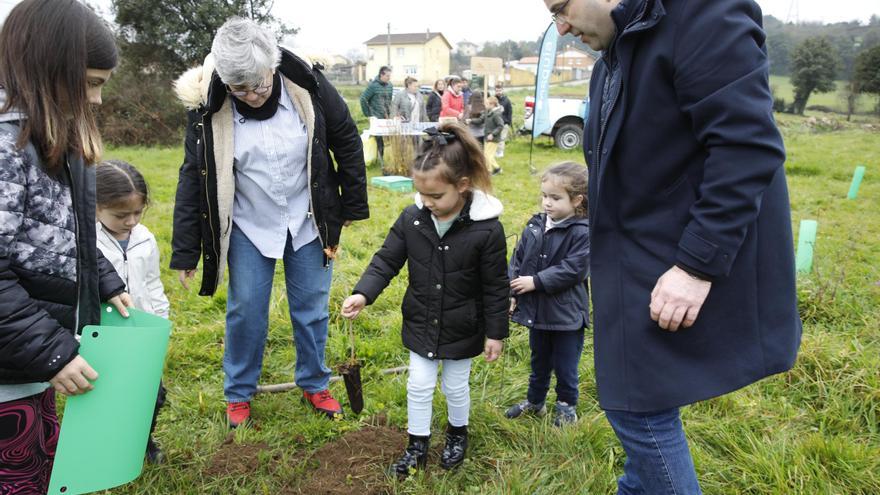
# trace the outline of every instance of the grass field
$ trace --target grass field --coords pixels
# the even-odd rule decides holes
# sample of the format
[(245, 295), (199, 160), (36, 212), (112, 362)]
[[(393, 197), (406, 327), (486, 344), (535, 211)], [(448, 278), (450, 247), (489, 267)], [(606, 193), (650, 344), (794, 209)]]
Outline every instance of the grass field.
[[(833, 110), (839, 113), (846, 113), (846, 102), (844, 93), (847, 83), (846, 81), (835, 81), (836, 90), (826, 93), (812, 93), (807, 103), (807, 106), (822, 106)], [(771, 88), (776, 96), (785, 100), (787, 105), (792, 103), (794, 99), (794, 88), (789, 77), (785, 76), (775, 76), (770, 76), (770, 82)], [(875, 111), (878, 102), (877, 95), (864, 94), (858, 97), (856, 103), (856, 113), (863, 114), (869, 114)]]
[[(545, 419), (504, 420), (504, 408), (524, 395), (528, 374), (528, 341), (526, 331), (514, 326), (501, 362), (489, 364), (477, 358), (472, 375), (472, 442), (467, 463), (452, 473), (443, 472), (434, 461), (426, 472), (400, 483), (382, 474), (403, 444), (406, 420), (405, 375), (379, 375), (379, 370), (405, 364), (407, 354), (400, 343), (400, 303), (406, 284), (405, 273), (355, 323), (364, 370), (366, 407), (362, 415), (331, 424), (308, 411), (296, 392), (256, 396), (252, 407), (258, 426), (226, 434), (221, 370), (226, 290), (206, 299), (180, 287), (175, 274), (163, 267), (163, 279), (172, 307), (174, 329), (164, 378), (171, 402), (161, 414), (156, 437), (169, 458), (165, 465), (148, 467), (138, 480), (112, 492), (130, 494), (423, 493), (488, 493), (493, 494), (612, 493), (625, 456), (596, 403), (592, 346), (587, 343), (581, 364), (581, 398), (578, 425), (560, 432)], [(880, 167), (880, 133), (853, 126), (837, 132), (815, 133), (799, 117), (785, 116), (780, 119), (786, 141), (794, 227), (804, 218), (820, 222), (814, 271), (799, 278), (800, 310), (805, 323), (801, 353), (794, 370), (726, 396), (683, 409), (683, 417), (703, 489), (708, 494), (880, 494)], [(327, 362), (332, 367), (347, 358), (347, 341), (338, 310), (399, 211), (413, 200), (410, 195), (369, 188), (371, 218), (344, 231), (342, 254), (335, 265)], [(173, 201), (182, 149), (108, 149), (107, 157), (129, 160), (145, 172), (154, 196), (143, 222), (157, 235), (165, 266), (169, 258)], [(528, 173), (528, 140), (521, 138), (509, 144), (503, 174), (495, 179), (496, 193), (506, 205), (503, 221), (507, 234), (518, 233), (538, 205), (538, 178)], [(294, 351), (280, 273), (271, 301), (270, 326), (262, 383), (292, 382)], [(538, 169), (561, 159), (582, 160), (580, 152), (563, 153), (541, 138), (533, 153)], [(844, 199), (855, 164), (869, 166), (857, 201)], [(446, 406), (438, 389), (434, 405), (435, 446), (441, 442)], [(345, 398), (344, 387), (338, 382), (331, 387), (336, 397)], [(522, 94), (514, 93), (515, 112), (521, 116)], [(345, 97), (353, 102), (357, 92), (345, 90)]]

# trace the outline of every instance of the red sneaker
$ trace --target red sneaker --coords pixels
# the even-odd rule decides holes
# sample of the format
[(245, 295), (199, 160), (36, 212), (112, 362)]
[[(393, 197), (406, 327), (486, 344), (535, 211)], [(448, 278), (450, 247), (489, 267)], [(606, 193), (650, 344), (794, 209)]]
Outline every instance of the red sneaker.
[(328, 389), (326, 389), (315, 393), (303, 392), (303, 396), (311, 405), (316, 411), (327, 416), (330, 419), (342, 419), (343, 415), (342, 407), (337, 400), (333, 398)]
[(227, 404), (227, 409), (226, 411), (228, 423), (230, 428), (235, 428), (241, 424), (248, 421), (250, 417), (250, 402), (231, 402)]

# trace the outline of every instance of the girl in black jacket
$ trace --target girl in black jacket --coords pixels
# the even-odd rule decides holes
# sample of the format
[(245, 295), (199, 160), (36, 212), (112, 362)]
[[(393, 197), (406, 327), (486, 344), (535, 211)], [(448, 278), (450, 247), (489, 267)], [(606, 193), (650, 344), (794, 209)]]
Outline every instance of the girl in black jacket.
[(343, 304), (342, 316), (353, 319), (368, 304), (372, 304), (406, 262), (409, 270), (409, 285), (403, 298), (403, 343), (410, 351), (409, 379), (407, 385), (409, 446), (392, 468), (399, 476), (407, 476), (411, 470), (425, 467), (430, 434), (431, 408), (438, 365), (443, 362), (442, 388), (447, 400), (449, 421), (441, 463), (442, 468), (451, 469), (463, 461), (467, 445), (467, 427), (470, 403), (468, 382), (472, 358), (483, 352), (487, 361), (494, 361), (501, 353), (503, 340), (508, 335), (507, 300), (509, 292), (506, 270), (506, 246), (503, 228), (498, 218), (502, 210), (501, 202), (488, 194), (492, 185), (479, 145), (463, 125), (455, 123), (428, 130), (429, 139), (412, 169), (417, 202), (403, 211), (353, 291)]
[(118, 61), (114, 35), (97, 15), (77, 0), (24, 0), (11, 11), (0, 32), (0, 126), (0, 493), (47, 493), (59, 431), (54, 391), (71, 396), (91, 391), (97, 373), (78, 352), (79, 346), (75, 334), (87, 325), (100, 323), (100, 301), (113, 302), (124, 316), (131, 302), (120, 278), (96, 247), (94, 163), (100, 158), (101, 141), (90, 105), (101, 103), (101, 90)]
[(583, 165), (565, 161), (548, 169), (543, 175), (541, 188), (543, 213), (535, 215), (525, 228), (509, 268), (511, 292), (515, 295), (511, 302), (512, 320), (529, 328), (532, 370), (526, 399), (508, 409), (506, 417), (515, 418), (527, 413), (542, 415), (546, 412), (544, 403), (549, 388), (551, 373), (555, 372), (557, 380), (554, 424), (559, 426), (576, 421), (576, 406), (578, 398), (578, 365), (584, 342), (584, 329), (589, 325), (589, 301), (587, 287), (589, 252), (589, 231), (586, 206), (587, 170)]

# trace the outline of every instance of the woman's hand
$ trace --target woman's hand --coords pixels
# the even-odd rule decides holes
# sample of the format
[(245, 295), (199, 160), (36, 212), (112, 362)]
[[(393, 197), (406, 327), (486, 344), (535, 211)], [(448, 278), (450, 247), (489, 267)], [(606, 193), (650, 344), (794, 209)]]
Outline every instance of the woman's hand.
[(89, 382), (98, 379), (98, 373), (89, 365), (85, 359), (78, 355), (56, 374), (49, 382), (58, 393), (70, 396), (83, 394), (93, 389), (93, 385)]
[(341, 315), (346, 318), (351, 319), (356, 318), (366, 305), (366, 298), (361, 294), (354, 294), (345, 299), (342, 306)]
[(494, 339), (486, 339), (484, 350), (485, 358), (487, 362), (491, 362), (497, 360), (500, 356), (502, 352), (503, 348), (503, 341)]

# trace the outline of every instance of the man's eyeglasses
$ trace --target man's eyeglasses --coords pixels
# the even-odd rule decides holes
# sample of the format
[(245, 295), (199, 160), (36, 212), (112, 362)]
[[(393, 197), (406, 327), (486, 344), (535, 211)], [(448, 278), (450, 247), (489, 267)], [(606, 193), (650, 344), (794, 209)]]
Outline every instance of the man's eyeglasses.
[(246, 97), (249, 93), (253, 93), (257, 95), (263, 95), (270, 91), (273, 85), (272, 81), (267, 85), (260, 86), (247, 90), (233, 90), (230, 86), (226, 86), (227, 93), (233, 96), (241, 98)]
[(565, 0), (561, 5), (551, 12), (551, 19), (553, 23), (558, 24), (561, 22), (564, 22), (564, 19), (560, 19), (563, 11), (571, 0)]

